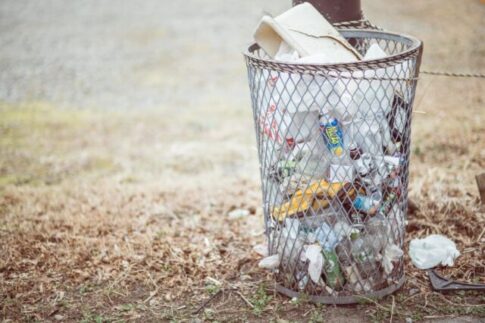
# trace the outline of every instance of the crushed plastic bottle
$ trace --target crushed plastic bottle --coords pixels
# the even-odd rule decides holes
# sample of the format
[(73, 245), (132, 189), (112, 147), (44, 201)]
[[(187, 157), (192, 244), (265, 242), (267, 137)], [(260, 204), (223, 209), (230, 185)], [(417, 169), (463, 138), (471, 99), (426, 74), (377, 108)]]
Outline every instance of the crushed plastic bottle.
[(326, 223), (322, 223), (322, 225), (317, 229), (316, 234), (316, 240), (324, 250), (332, 250), (338, 242), (338, 238), (335, 233), (333, 229)]

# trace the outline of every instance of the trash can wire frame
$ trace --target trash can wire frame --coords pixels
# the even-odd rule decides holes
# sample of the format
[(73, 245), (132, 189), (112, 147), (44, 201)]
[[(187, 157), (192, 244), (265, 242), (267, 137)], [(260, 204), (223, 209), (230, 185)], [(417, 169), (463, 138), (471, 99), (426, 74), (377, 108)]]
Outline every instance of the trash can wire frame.
[(404, 266), (402, 252), (407, 206), (407, 192), (409, 167), (411, 116), (422, 52), (422, 43), (415, 38), (382, 31), (344, 29), (339, 31), (363, 56), (378, 45), (387, 54), (384, 58), (341, 64), (302, 64), (273, 61), (255, 43), (244, 53), (247, 66), (261, 174), (264, 218), (269, 255), (279, 254), (280, 263), (275, 272), (278, 290), (292, 298), (304, 293), (314, 302), (339, 304), (356, 303), (362, 297), (381, 297), (399, 289), (404, 282)]

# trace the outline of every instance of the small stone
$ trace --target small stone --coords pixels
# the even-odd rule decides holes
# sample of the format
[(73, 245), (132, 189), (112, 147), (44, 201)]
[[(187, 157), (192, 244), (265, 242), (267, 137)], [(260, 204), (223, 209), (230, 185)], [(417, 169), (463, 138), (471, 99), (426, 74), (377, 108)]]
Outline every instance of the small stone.
[(419, 291), (419, 289), (415, 288), (413, 288), (409, 290), (409, 295), (411, 296), (417, 294)]
[(278, 254), (270, 256), (264, 258), (260, 261), (258, 265), (260, 268), (269, 269), (277, 269), (280, 264), (280, 258)]
[(228, 214), (229, 219), (237, 219), (245, 217), (246, 217), (251, 213), (247, 210), (245, 209), (236, 209), (232, 211)]
[(405, 319), (405, 322), (408, 323), (412, 323), (413, 322), (412, 318), (408, 317)]
[(59, 314), (55, 315), (54, 318), (58, 321), (62, 321), (64, 318), (65, 317)]
[(268, 256), (268, 246), (265, 244), (258, 244), (253, 247), (253, 251), (254, 251), (261, 256), (266, 257)]

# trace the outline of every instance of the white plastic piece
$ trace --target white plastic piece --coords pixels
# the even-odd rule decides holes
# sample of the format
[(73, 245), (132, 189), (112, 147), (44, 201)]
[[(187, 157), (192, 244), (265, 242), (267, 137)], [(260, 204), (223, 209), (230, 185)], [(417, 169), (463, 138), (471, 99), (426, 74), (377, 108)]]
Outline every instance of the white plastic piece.
[(393, 166), (394, 167), (398, 167), (400, 163), (400, 159), (399, 157), (391, 156), (384, 156), (383, 158), (384, 162), (388, 164)]
[(397, 245), (393, 244), (388, 246), (384, 249), (382, 261), (385, 273), (389, 275), (392, 271), (394, 266), (392, 262), (394, 261), (398, 261), (403, 255), (403, 251)]
[(380, 47), (378, 44), (374, 43), (368, 49), (364, 57), (364, 60), (378, 59), (386, 57), (387, 55)]
[(278, 61), (287, 62), (294, 62), (299, 59), (299, 57), (298, 53), (285, 42), (283, 40), (280, 45), (278, 51), (275, 56), (274, 59)]
[(299, 232), (300, 222), (298, 219), (290, 218), (286, 218), (284, 222), (285, 222), (285, 225), (283, 229), (283, 237), (290, 240), (296, 240), (298, 237)]
[(382, 147), (383, 143), (378, 122), (375, 119), (371, 121), (364, 121), (357, 124), (358, 134), (354, 139), (357, 144), (361, 147), (364, 152), (369, 154), (373, 156), (383, 155)]
[(300, 223), (298, 219), (286, 218), (284, 225), (280, 234), (278, 231), (274, 231), (275, 235), (277, 236), (281, 234), (281, 236), (274, 239), (279, 239), (280, 243), (279, 242), (277, 251), (281, 256), (285, 264), (293, 265), (297, 263), (300, 257), (299, 256), (303, 248), (303, 240), (299, 237), (300, 233), (299, 229), (300, 227)]
[(414, 265), (420, 269), (430, 269), (440, 264), (444, 266), (453, 266), (455, 260), (460, 254), (454, 242), (445, 236), (433, 234), (423, 239), (413, 239), (410, 243), (410, 247), (409, 254)]
[(288, 133), (283, 135), (287, 138), (293, 138), (297, 142), (302, 142), (310, 140), (308, 139), (319, 137), (319, 125), (318, 110), (313, 110), (311, 111), (304, 111), (290, 114), (291, 118), (290, 124), (288, 128)]
[(280, 256), (277, 254), (263, 258), (262, 261), (261, 259), (258, 265), (260, 268), (269, 269), (271, 270), (274, 269), (278, 268), (280, 264)]
[(352, 227), (347, 223), (343, 221), (337, 221), (339, 222), (335, 223), (334, 228), (333, 230), (338, 240), (339, 241), (340, 241), (346, 237), (348, 237), (351, 235), (352, 231)]
[(334, 231), (328, 224), (324, 222), (321, 225), (317, 230), (316, 233), (316, 241), (320, 244), (323, 249), (328, 250), (332, 250), (337, 244), (339, 240), (336, 235)]
[(308, 273), (310, 278), (313, 282), (318, 284), (321, 277), (322, 270), (324, 261), (321, 246), (316, 244), (306, 246), (305, 255), (306, 258), (309, 262), (308, 269)]
[(349, 165), (337, 164), (330, 164), (329, 173), (329, 179), (331, 183), (338, 183), (347, 182), (352, 183), (354, 178), (354, 170), (353, 166)]

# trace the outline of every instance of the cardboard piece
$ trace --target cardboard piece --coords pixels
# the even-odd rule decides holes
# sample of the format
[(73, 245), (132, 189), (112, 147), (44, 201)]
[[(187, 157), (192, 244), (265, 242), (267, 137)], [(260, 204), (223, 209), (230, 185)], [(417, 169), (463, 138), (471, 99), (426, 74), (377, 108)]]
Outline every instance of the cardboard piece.
[(254, 34), (255, 40), (264, 51), (273, 58), (277, 53), (282, 42), (286, 43), (298, 53), (300, 57), (318, 55), (320, 63), (333, 63), (354, 62), (363, 58), (316, 9), (310, 3), (304, 3), (294, 7), (282, 14), (274, 18), (268, 16), (264, 16), (261, 21)]

